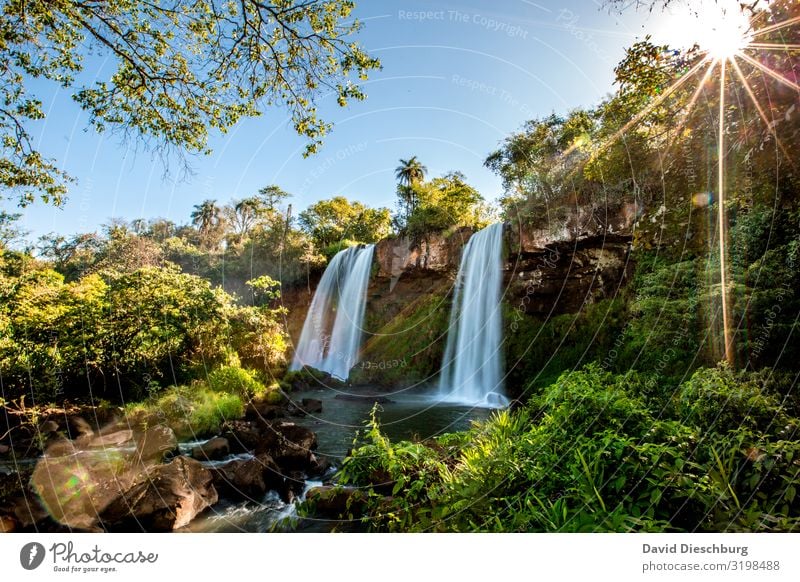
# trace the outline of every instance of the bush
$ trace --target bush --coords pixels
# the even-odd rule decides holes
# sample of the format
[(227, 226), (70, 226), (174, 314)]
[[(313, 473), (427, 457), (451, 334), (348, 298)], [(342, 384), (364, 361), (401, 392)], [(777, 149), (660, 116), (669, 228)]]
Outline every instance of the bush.
[(704, 431), (710, 431), (719, 433), (736, 432), (744, 428), (767, 432), (776, 427), (783, 427), (787, 420), (778, 400), (774, 395), (765, 392), (759, 384), (748, 374), (736, 375), (727, 365), (716, 368), (701, 368), (680, 388), (678, 412), (682, 422)]
[(191, 385), (173, 386), (147, 401), (128, 405), (125, 410), (128, 421), (132, 424), (148, 425), (165, 424), (172, 428), (179, 438), (198, 438), (217, 434), (225, 421), (241, 418), (244, 414), (245, 406), (241, 395), (212, 390), (205, 382), (195, 381)]
[(339, 477), (342, 483), (366, 486), (368, 510), (363, 520), (375, 530), (419, 531), (791, 531), (800, 524), (800, 502), (796, 494), (800, 465), (800, 443), (796, 442), (798, 420), (785, 417), (786, 425), (777, 428), (771, 419), (783, 416), (775, 394), (784, 387), (766, 381), (763, 374), (744, 373), (737, 375), (726, 369), (702, 369), (681, 386), (675, 407), (657, 411), (659, 416), (675, 414), (678, 418), (656, 418), (639, 394), (644, 376), (632, 373), (619, 376), (591, 367), (565, 374), (520, 410), (499, 412), (464, 433), (443, 435), (432, 441), (391, 443), (381, 432), (373, 418), (361, 442), (346, 459)]
[(267, 390), (264, 384), (257, 380), (252, 372), (240, 367), (234, 366), (224, 366), (214, 370), (209, 374), (207, 379), (208, 385), (213, 391), (235, 394), (241, 398), (246, 400), (258, 395), (264, 394)]

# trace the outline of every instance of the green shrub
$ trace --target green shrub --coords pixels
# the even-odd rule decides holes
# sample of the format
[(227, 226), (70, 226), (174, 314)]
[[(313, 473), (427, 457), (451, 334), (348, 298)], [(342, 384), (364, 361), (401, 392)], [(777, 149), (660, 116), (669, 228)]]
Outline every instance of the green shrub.
[(174, 386), (164, 390), (161, 394), (146, 401), (127, 405), (125, 409), (126, 417), (131, 424), (144, 425), (165, 424), (174, 430), (178, 438), (192, 438), (208, 436), (218, 433), (224, 421), (241, 418), (244, 414), (245, 405), (241, 395), (215, 391), (209, 388), (207, 384), (201, 381), (196, 381), (187, 386)]
[[(375, 530), (426, 531), (553, 531), (576, 532), (603, 531), (791, 531), (800, 524), (800, 501), (796, 493), (800, 470), (797, 419), (784, 418), (776, 395), (786, 390), (783, 380), (776, 384), (759, 373), (734, 374), (728, 369), (701, 369), (681, 387), (674, 407), (649, 409), (639, 390), (649, 389), (644, 374), (613, 375), (594, 366), (566, 374), (519, 410), (498, 412), (463, 433), (443, 435), (429, 442), (389, 442), (373, 418), (365, 434), (342, 466), (340, 482), (365, 487), (367, 503), (366, 523)], [(771, 419), (781, 416), (786, 424), (778, 427)]]
[(210, 388), (217, 392), (224, 392), (238, 395), (241, 399), (249, 399), (256, 395), (265, 393), (267, 390), (263, 383), (257, 380), (254, 373), (244, 368), (233, 366), (224, 366), (214, 370), (208, 374), (207, 382)]
[(682, 422), (705, 431), (724, 433), (749, 428), (764, 432), (785, 425), (786, 418), (779, 401), (773, 394), (769, 394), (749, 375), (736, 375), (729, 367), (724, 366), (717, 368), (701, 368), (680, 388), (678, 412)]

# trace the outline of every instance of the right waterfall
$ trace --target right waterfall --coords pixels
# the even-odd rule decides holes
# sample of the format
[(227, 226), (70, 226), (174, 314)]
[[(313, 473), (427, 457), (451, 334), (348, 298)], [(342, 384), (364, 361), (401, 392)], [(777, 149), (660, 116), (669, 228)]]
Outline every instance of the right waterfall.
[(472, 235), (465, 248), (456, 280), (445, 351), (441, 368), (438, 392), (441, 400), (473, 406), (501, 408), (509, 404), (503, 387), (502, 314), (501, 295), (502, 277), (503, 223), (496, 223)]

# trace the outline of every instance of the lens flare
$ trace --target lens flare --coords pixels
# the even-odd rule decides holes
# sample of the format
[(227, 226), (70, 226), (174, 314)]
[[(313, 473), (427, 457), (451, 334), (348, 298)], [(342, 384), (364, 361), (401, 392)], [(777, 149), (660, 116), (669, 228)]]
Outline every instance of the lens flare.
[(706, 15), (700, 19), (706, 24), (706, 33), (700, 37), (699, 46), (709, 54), (712, 58), (720, 60), (729, 59), (741, 53), (752, 41), (749, 19), (737, 2), (735, 6), (709, 5), (705, 9)]

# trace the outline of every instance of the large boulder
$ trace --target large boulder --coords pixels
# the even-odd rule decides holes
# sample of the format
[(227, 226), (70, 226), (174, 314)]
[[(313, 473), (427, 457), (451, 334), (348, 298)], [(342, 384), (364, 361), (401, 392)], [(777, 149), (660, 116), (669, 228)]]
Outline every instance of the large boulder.
[(179, 456), (167, 464), (155, 466), (142, 474), (123, 492), (112, 500), (100, 513), (100, 520), (106, 529), (140, 529), (146, 531), (171, 531), (185, 526), (198, 514), (218, 501), (218, 495), (213, 483), (213, 477), (210, 471), (199, 462), (187, 457)]
[(139, 459), (142, 463), (148, 463), (152, 462), (159, 463), (163, 461), (167, 456), (176, 452), (178, 448), (178, 443), (176, 435), (171, 428), (163, 425), (157, 425), (149, 428), (145, 431), (137, 436), (136, 440), (137, 452)]
[(257, 454), (267, 454), (272, 457), (277, 464), (283, 471), (309, 469), (312, 464), (312, 452), (317, 448), (317, 435), (311, 430), (294, 423), (280, 420), (274, 421), (261, 420), (253, 421), (234, 421), (226, 423), (223, 435), (230, 443), (232, 452), (253, 452)]
[[(155, 426), (136, 435), (126, 430), (109, 432), (104, 435), (93, 436), (85, 435), (73, 441), (63, 438), (54, 439), (37, 463), (30, 480), (35, 495), (30, 496), (40, 501), (47, 515), (63, 526), (75, 529), (98, 531), (105, 527), (99, 516), (111, 516), (114, 512), (105, 514), (109, 507), (130, 505), (132, 511), (136, 510), (131, 497), (147, 481), (160, 476), (160, 471), (177, 471), (185, 462), (169, 466), (160, 465), (166, 454), (176, 448), (177, 442), (174, 433), (167, 427)], [(35, 504), (28, 502), (17, 506), (14, 513), (24, 528), (28, 526), (28, 520), (35, 524), (40, 517), (35, 511)], [(151, 519), (153, 529), (164, 529), (165, 519)], [(177, 511), (176, 522), (183, 522), (187, 511)], [(165, 494), (164, 498), (168, 504), (175, 500), (177, 493)], [(186, 478), (199, 479), (195, 473), (186, 469), (183, 473)], [(213, 498), (217, 492), (205, 494), (200, 486), (201, 497)], [(181, 507), (188, 507), (193, 504), (180, 501)], [(171, 482), (176, 483), (180, 477), (174, 476)], [(186, 486), (191, 489), (193, 480)]]
[(253, 451), (258, 447), (262, 440), (262, 432), (261, 428), (257, 422), (252, 420), (235, 420), (233, 421), (228, 421), (223, 425), (222, 436), (228, 440), (231, 452), (236, 453), (241, 453)]
[(191, 456), (195, 459), (202, 461), (211, 461), (223, 459), (230, 454), (230, 446), (228, 440), (223, 437), (215, 437), (202, 444), (192, 449)]
[(280, 469), (269, 455), (261, 454), (251, 459), (243, 460), (234, 460), (222, 466), (211, 469), (215, 487), (221, 496), (232, 499), (260, 500), (268, 490), (275, 490), (281, 493), (285, 491), (285, 480)]
[(323, 405), (321, 400), (312, 398), (303, 398), (301, 402), (302, 408), (306, 413), (321, 413), (323, 409)]
[(273, 435), (278, 438), (265, 438), (260, 452), (268, 452), (282, 469), (307, 469), (311, 464), (312, 451), (317, 448), (317, 438), (315, 433), (311, 430), (291, 422), (276, 422), (265, 429), (265, 436)]

